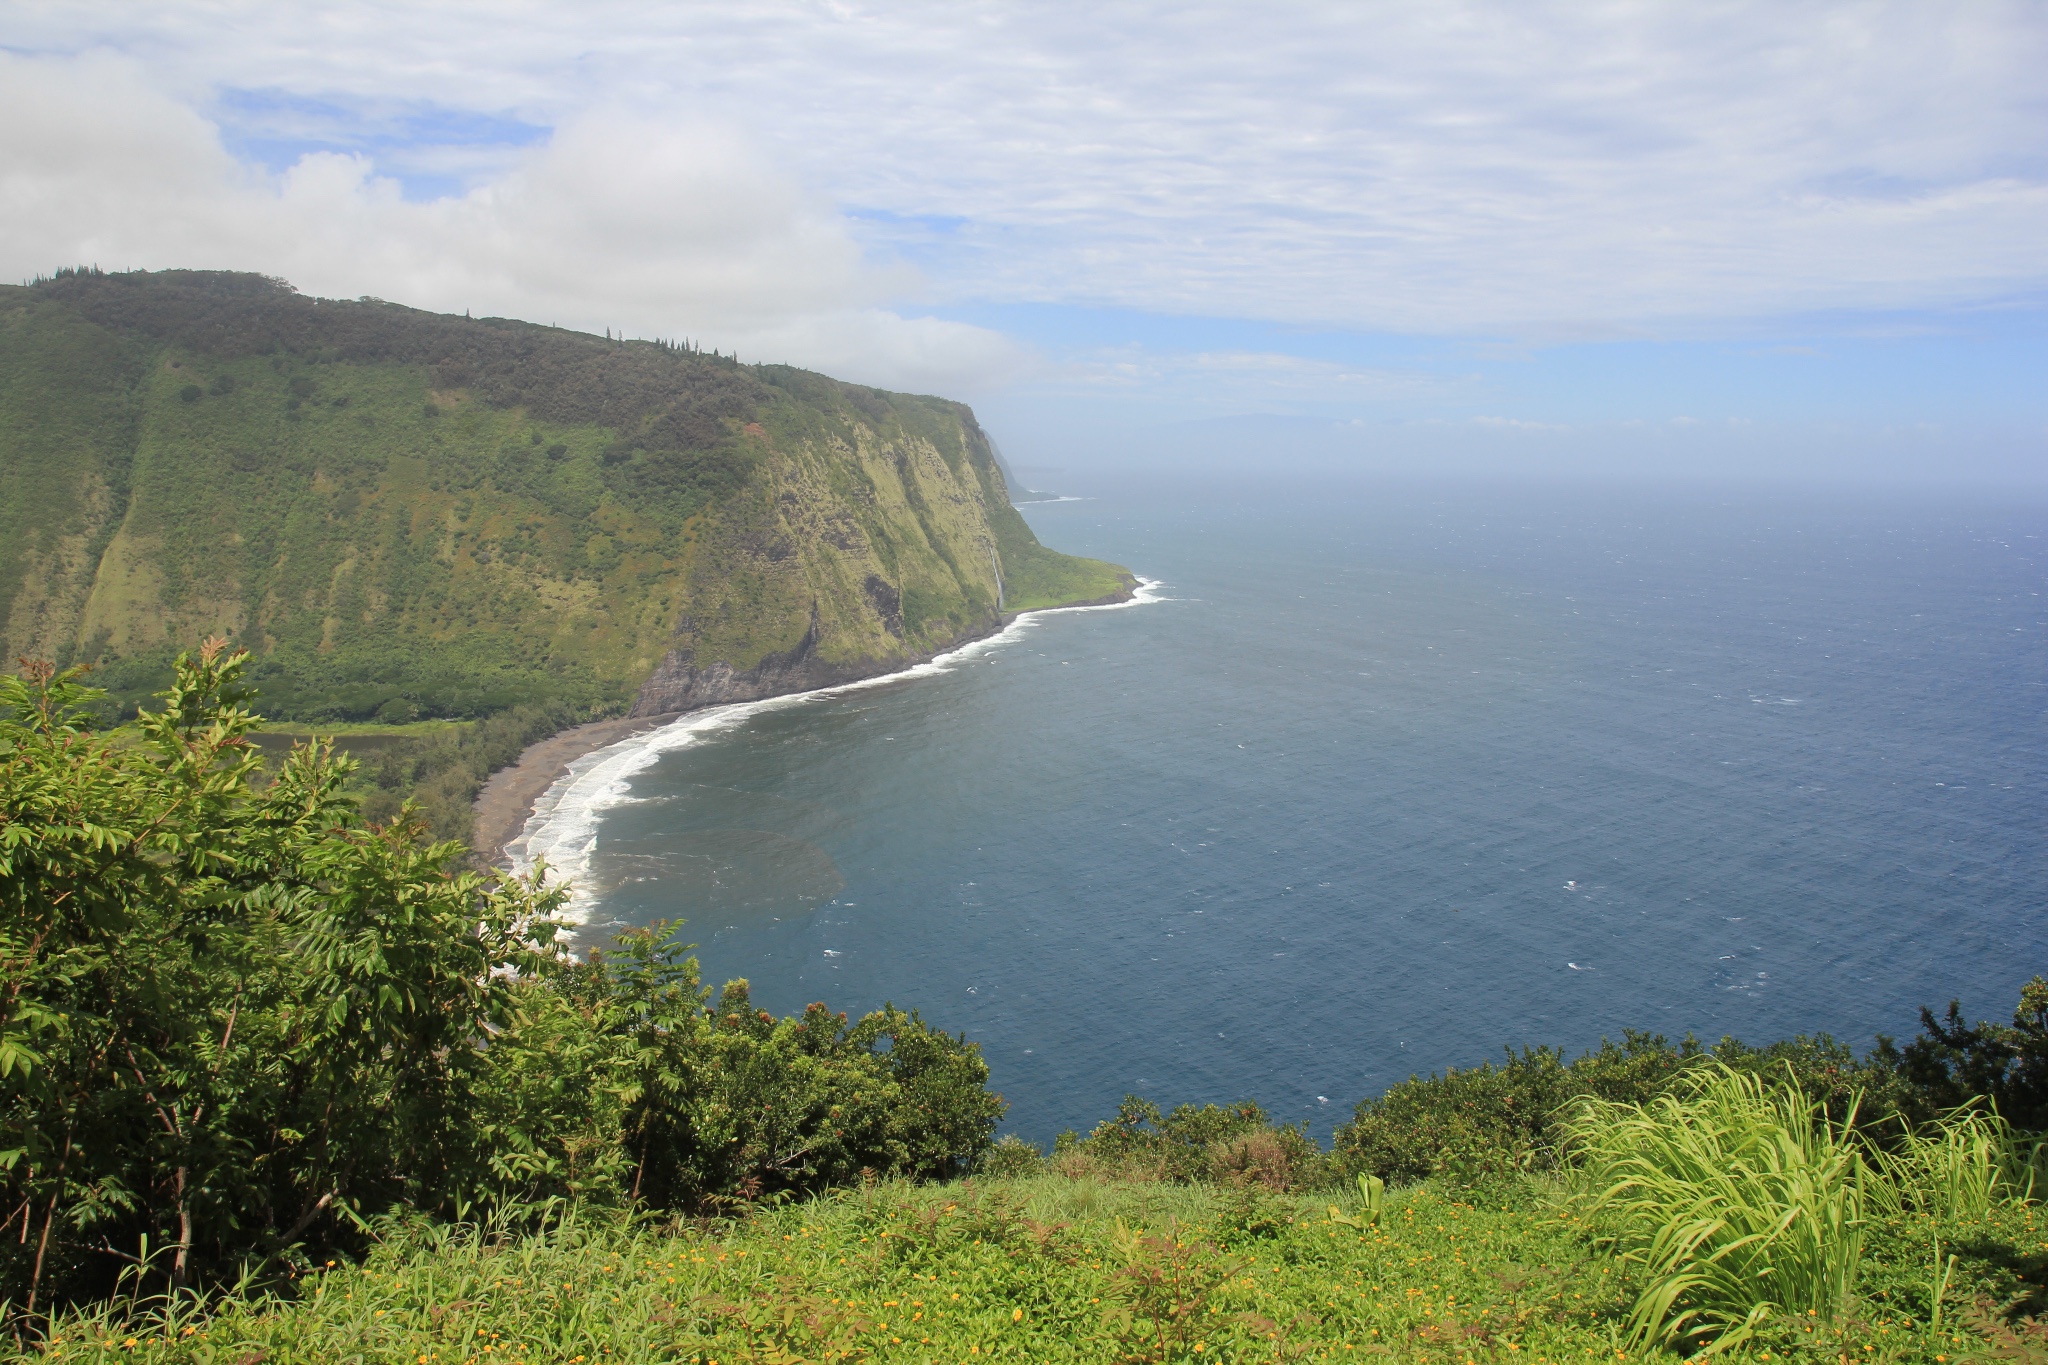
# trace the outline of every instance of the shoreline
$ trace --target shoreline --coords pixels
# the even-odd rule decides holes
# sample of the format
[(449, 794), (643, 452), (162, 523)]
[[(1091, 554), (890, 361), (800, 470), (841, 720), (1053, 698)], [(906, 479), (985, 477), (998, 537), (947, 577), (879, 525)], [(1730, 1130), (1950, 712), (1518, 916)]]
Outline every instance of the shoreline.
[[(579, 759), (619, 741), (669, 724), (685, 716), (721, 704), (712, 703), (689, 710), (595, 721), (560, 731), (527, 747), (514, 762), (489, 775), (473, 804), (474, 820), (471, 841), (474, 855), (483, 866), (509, 870), (508, 847), (524, 833), (538, 803)], [(1116, 605), (1134, 600), (1142, 581), (1132, 578), (1116, 593), (1094, 599), (1001, 614), (989, 630), (957, 640), (932, 654), (893, 661), (878, 671), (820, 687), (796, 689), (770, 696), (794, 695), (882, 679), (923, 666), (944, 655), (1002, 633), (1022, 617), (1041, 612)]]
[(507, 846), (521, 834), (539, 799), (560, 779), (577, 759), (615, 742), (674, 721), (681, 712), (661, 715), (615, 718), (586, 723), (555, 733), (527, 747), (512, 764), (495, 771), (486, 779), (473, 804), (474, 819), (471, 841), (476, 858), (487, 867), (508, 868)]

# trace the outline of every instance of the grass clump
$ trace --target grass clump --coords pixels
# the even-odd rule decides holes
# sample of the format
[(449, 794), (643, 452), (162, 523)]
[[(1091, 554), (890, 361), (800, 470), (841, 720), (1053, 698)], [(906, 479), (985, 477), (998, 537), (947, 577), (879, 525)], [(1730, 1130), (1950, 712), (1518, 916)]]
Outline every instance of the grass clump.
[(1720, 1067), (1645, 1105), (1587, 1102), (1568, 1126), (1583, 1163), (1590, 1207), (1613, 1222), (1612, 1240), (1624, 1260), (1642, 1268), (1644, 1282), (1628, 1321), (1637, 1342), (1712, 1337), (1718, 1351), (1742, 1344), (1768, 1314), (1791, 1310), (1831, 1324), (1844, 1309), (1858, 1278), (1864, 1243), (1865, 1163), (1847, 1124), (1832, 1124), (1796, 1087), (1774, 1087), (1755, 1076)]
[[(1642, 1104), (1584, 1100), (1564, 1125), (1573, 1148), (1575, 1199), (1634, 1278), (1637, 1293), (1626, 1323), (1630, 1341), (1725, 1352), (1757, 1343), (1767, 1327), (1829, 1328), (1878, 1298), (1914, 1304), (1926, 1332), (1940, 1334), (1952, 1299), (1961, 1244), (1985, 1248), (1988, 1230), (2002, 1219), (2023, 1215), (2030, 1229), (2039, 1144), (1975, 1106), (1958, 1109), (1881, 1146), (1857, 1126), (1855, 1105), (1839, 1120), (1795, 1084), (1721, 1066), (1691, 1074), (1673, 1090)], [(1875, 1275), (1865, 1268), (1873, 1237), (1883, 1248)]]
[(1971, 1103), (1904, 1135), (1893, 1150), (1878, 1149), (1874, 1157), (1887, 1179), (1874, 1187), (1885, 1210), (1894, 1215), (1916, 1210), (1943, 1222), (1973, 1222), (1986, 1218), (1995, 1206), (2032, 1200), (2043, 1185), (2043, 1140), (2021, 1134), (2001, 1116)]

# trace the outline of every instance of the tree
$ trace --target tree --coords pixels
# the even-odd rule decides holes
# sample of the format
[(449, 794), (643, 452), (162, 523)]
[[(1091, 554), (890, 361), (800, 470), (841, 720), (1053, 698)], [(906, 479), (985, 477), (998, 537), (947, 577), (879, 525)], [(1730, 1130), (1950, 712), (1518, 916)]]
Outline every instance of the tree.
[(466, 1134), (469, 1093), (488, 1032), (507, 1014), (515, 978), (552, 961), (557, 892), (455, 868), (460, 846), (427, 842), (409, 810), (384, 826), (357, 825), (343, 785), (353, 765), (322, 743), (298, 747), (266, 782), (241, 679), (247, 656), (215, 641), (180, 661), (162, 710), (142, 714), (133, 737), (95, 734), (88, 725), (97, 690), (42, 663), (0, 680), (0, 1198), (20, 1229), (0, 1264), (7, 1291), (33, 1311), (52, 1283), (88, 1290), (143, 1236), (167, 1250), (171, 1282), (187, 1284), (199, 1263), (279, 1251), (328, 1215), (408, 1203), (431, 1210), (449, 1205), (489, 1179)]
[(1921, 1098), (1929, 1115), (1984, 1097), (2014, 1126), (2033, 1133), (2048, 1130), (2048, 981), (2037, 975), (2024, 986), (2009, 1026), (1990, 1021), (1965, 1022), (1959, 1001), (1952, 1001), (1940, 1019), (1924, 1006), (1921, 1011), (1923, 1034), (1899, 1050), (1890, 1039), (1880, 1039), (1878, 1057), (1898, 1071)]
[(36, 1313), (57, 1298), (103, 1293), (122, 1262), (143, 1259), (175, 1289), (290, 1252), (302, 1239), (345, 1250), (372, 1214), (395, 1210), (448, 1219), (556, 1198), (697, 1212), (780, 1191), (810, 1192), (863, 1175), (945, 1177), (973, 1168), (1004, 1109), (975, 1046), (890, 1007), (850, 1024), (820, 1004), (782, 1021), (752, 1006), (745, 981), (729, 983), (714, 1007), (686, 950), (660, 925), (577, 962), (557, 942), (561, 888), (467, 869), (460, 843), (432, 841), (409, 804), (384, 823), (361, 822), (345, 786), (354, 765), (325, 742), (299, 746), (270, 774), (252, 742), (245, 655), (215, 640), (177, 662), (175, 684), (130, 732), (95, 733), (84, 672), (34, 664), (0, 681), (0, 1201), (0, 1296)]

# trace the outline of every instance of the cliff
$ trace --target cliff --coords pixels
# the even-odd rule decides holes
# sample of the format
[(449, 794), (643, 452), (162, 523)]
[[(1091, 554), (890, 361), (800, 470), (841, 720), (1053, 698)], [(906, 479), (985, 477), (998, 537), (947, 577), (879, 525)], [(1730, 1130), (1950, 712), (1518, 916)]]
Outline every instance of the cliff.
[(7, 655), (90, 661), (124, 704), (155, 687), (175, 651), (217, 631), (257, 651), (261, 710), (308, 720), (473, 716), (534, 700), (648, 714), (838, 682), (897, 668), (995, 628), (1007, 612), (1128, 592), (1122, 569), (1046, 550), (1014, 510), (991, 446), (967, 407), (657, 343), (615, 341), (526, 323), (429, 314), (374, 300), (313, 300), (257, 275), (176, 271), (111, 275), (83, 272), (0, 291), (0, 645)]

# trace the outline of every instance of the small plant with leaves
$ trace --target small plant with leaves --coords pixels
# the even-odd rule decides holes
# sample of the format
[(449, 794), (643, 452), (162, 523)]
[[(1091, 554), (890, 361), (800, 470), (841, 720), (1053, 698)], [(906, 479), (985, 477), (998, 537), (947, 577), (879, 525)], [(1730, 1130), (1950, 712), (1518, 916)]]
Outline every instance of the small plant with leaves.
[(1345, 1215), (1336, 1204), (1329, 1206), (1328, 1215), (1332, 1222), (1362, 1230), (1378, 1226), (1384, 1208), (1386, 1188), (1385, 1181), (1376, 1176), (1361, 1174), (1355, 1178), (1359, 1194), (1359, 1208), (1355, 1215)]
[(1183, 1235), (1176, 1225), (1156, 1233), (1128, 1227), (1118, 1219), (1111, 1228), (1110, 1243), (1118, 1263), (1110, 1285), (1119, 1303), (1107, 1314), (1107, 1323), (1119, 1345), (1119, 1359), (1135, 1365), (1157, 1365), (1193, 1358), (1203, 1353), (1207, 1314), (1216, 1291), (1245, 1269), (1246, 1262), (1226, 1255), (1211, 1243)]

